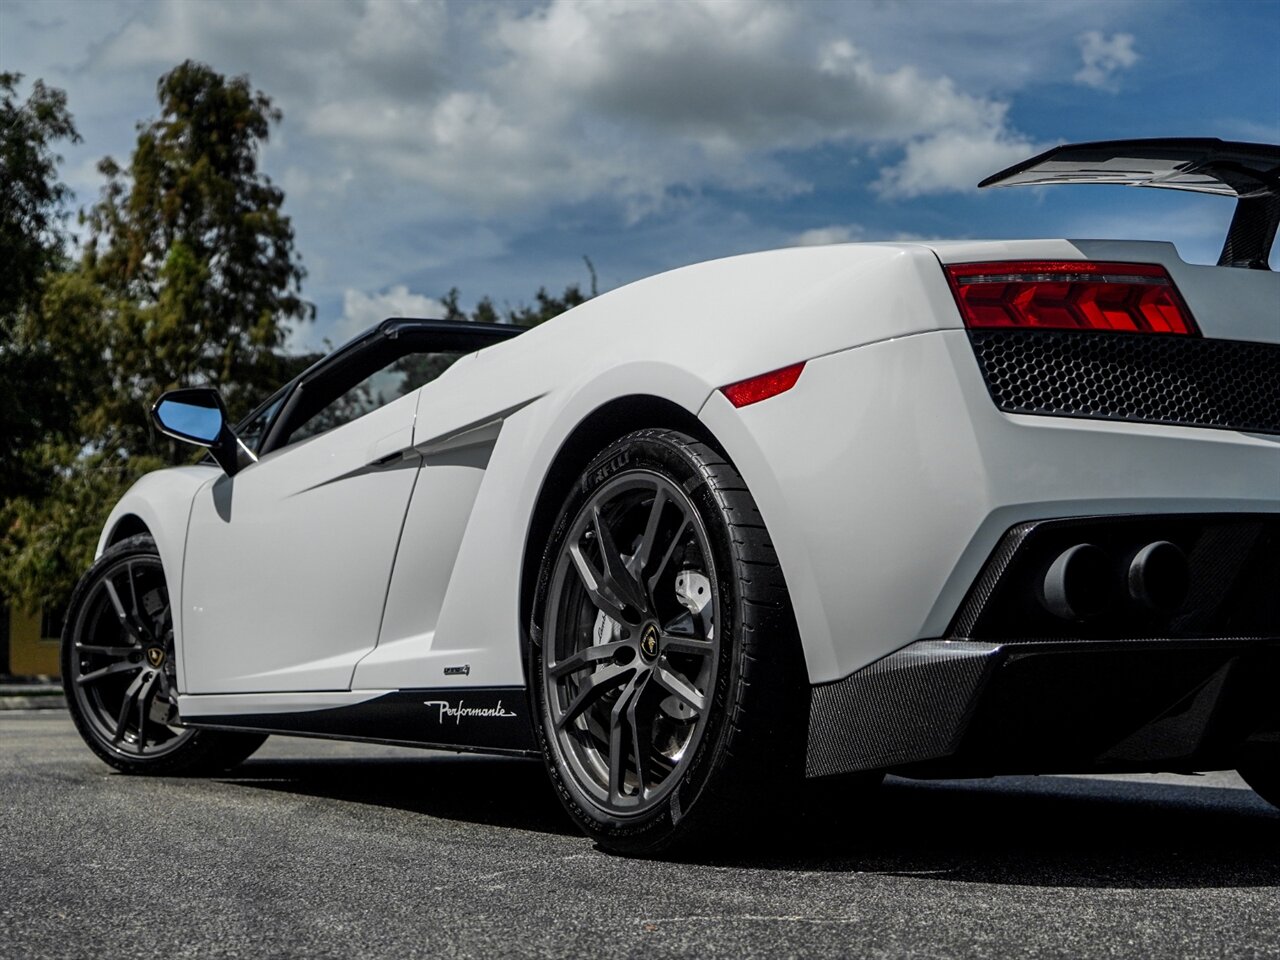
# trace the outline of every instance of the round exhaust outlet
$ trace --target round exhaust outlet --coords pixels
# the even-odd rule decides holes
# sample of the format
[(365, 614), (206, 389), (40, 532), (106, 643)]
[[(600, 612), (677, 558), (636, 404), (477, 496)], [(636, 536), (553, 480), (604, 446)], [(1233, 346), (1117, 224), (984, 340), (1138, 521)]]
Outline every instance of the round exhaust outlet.
[(1048, 568), (1041, 584), (1039, 599), (1046, 610), (1060, 619), (1078, 621), (1090, 619), (1107, 611), (1112, 605), (1114, 597), (1114, 586), (1112, 566), (1106, 553), (1096, 545), (1085, 543), (1072, 546), (1059, 555)]
[(1153, 612), (1168, 614), (1177, 610), (1185, 601), (1189, 587), (1189, 567), (1185, 553), (1176, 545), (1168, 541), (1157, 541), (1142, 547), (1131, 559), (1128, 569), (1128, 590), (1132, 599)]

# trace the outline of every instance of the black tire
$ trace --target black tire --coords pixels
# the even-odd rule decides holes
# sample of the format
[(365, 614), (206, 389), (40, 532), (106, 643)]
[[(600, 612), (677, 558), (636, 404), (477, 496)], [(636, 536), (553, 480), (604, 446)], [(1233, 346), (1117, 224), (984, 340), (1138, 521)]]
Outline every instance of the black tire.
[[(673, 430), (651, 429), (635, 432), (610, 445), (587, 466), (565, 502), (544, 554), (537, 588), (529, 654), (529, 673), (540, 743), (556, 793), (576, 823), (605, 849), (632, 855), (651, 855), (681, 844), (710, 842), (767, 815), (776, 799), (793, 799), (802, 776), (808, 680), (782, 570), (757, 506), (737, 470), (713, 447)], [(633, 591), (635, 607), (617, 607), (609, 598), (604, 530), (615, 541), (613, 554), (630, 573), (630, 581), (617, 580), (615, 593)], [(595, 596), (585, 586), (581, 554), (596, 549), (586, 566), (603, 572)], [(715, 601), (700, 608), (690, 592), (694, 582), (708, 585)], [(673, 531), (659, 569), (653, 555), (664, 524)], [(619, 620), (599, 609), (592, 629), (582, 630), (598, 594)], [(667, 694), (672, 675), (691, 689), (689, 703)], [(633, 668), (632, 676), (604, 694), (595, 678), (620, 676)], [(704, 642), (699, 630), (719, 646), (695, 655), (679, 651)], [(650, 626), (656, 626), (655, 654), (639, 649)], [(669, 624), (660, 613), (684, 605)], [(575, 714), (576, 703), (590, 694), (595, 700)], [(611, 648), (618, 653), (597, 662), (594, 654)], [(609, 718), (608, 757), (604, 759), (606, 710)], [(676, 511), (689, 511), (687, 530)], [(658, 745), (660, 727), (670, 756)], [(623, 756), (615, 777), (614, 753)], [(561, 668), (580, 672), (554, 677)], [(645, 483), (655, 488), (646, 501)]]
[(74, 723), (85, 742), (104, 762), (125, 773), (182, 776), (223, 773), (247, 759), (267, 738), (261, 735), (184, 728), (178, 718), (171, 614), (163, 569), (153, 537), (144, 534), (131, 537), (107, 549), (78, 582), (70, 600), (62, 641), (62, 679), (67, 703)]
[(1268, 749), (1257, 748), (1247, 752), (1238, 770), (1239, 774), (1260, 797), (1280, 810), (1280, 748), (1272, 746)]

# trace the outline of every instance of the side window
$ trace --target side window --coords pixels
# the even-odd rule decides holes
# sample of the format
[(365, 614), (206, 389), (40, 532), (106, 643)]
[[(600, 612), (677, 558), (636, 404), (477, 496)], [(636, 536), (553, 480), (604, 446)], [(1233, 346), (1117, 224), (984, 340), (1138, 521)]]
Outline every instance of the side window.
[(464, 353), (459, 352), (411, 353), (365, 378), (293, 429), (290, 434), (290, 443), (313, 437), (350, 422), (416, 390), (439, 376)]
[(259, 450), (267, 428), (286, 398), (288, 391), (286, 389), (281, 391), (260, 410), (236, 427), (236, 433), (247, 448), (256, 453)]

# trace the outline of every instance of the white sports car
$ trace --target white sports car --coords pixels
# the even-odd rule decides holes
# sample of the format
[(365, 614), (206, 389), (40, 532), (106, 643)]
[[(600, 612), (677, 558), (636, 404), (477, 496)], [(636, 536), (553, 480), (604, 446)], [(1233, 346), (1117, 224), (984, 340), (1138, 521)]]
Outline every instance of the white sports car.
[(91, 749), (128, 773), (186, 774), (229, 769), (274, 733), (538, 756), (574, 820), (608, 849), (644, 853), (767, 808), (805, 777), (940, 777), (1057, 772), (1238, 770), (1265, 798), (1280, 805), (1280, 277), (1266, 266), (1280, 215), (1280, 147), (1207, 140), (1154, 140), (1063, 146), (994, 176), (983, 185), (1103, 182), (1217, 193), (1240, 198), (1219, 265), (1188, 265), (1169, 243), (1054, 240), (872, 243), (778, 250), (688, 266), (609, 292), (527, 333), (508, 326), (387, 319), (307, 370), (234, 428), (210, 388), (165, 393), (152, 412), (162, 433), (210, 448), (209, 461), (144, 476), (114, 508), (67, 615), (63, 667), (71, 713)]

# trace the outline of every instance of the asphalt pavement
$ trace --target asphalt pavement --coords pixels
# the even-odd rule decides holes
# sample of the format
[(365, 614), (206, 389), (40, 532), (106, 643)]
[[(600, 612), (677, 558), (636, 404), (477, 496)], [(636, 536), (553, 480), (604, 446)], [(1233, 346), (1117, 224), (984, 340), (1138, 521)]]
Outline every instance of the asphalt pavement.
[(62, 711), (0, 712), (0, 956), (5, 958), (268, 957), (789, 957), (1280, 957), (1280, 817), (1234, 777), (1013, 778), (955, 783), (887, 782), (875, 803), (834, 819), (801, 803), (778, 837), (742, 836), (736, 849), (686, 860), (642, 861), (604, 855), (572, 830), (537, 763), (275, 737), (235, 774), (213, 780), (136, 778), (116, 774), (89, 754)]

